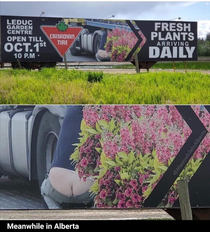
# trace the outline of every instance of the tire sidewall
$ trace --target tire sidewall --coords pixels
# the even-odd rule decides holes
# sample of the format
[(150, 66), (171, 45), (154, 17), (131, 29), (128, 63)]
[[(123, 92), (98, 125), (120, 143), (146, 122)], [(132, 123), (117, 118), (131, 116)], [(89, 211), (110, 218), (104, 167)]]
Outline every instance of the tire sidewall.
[(98, 51), (100, 44), (101, 39), (101, 35), (100, 34), (96, 34), (95, 38), (94, 39), (94, 53), (95, 55)]
[[(40, 121), (37, 138), (36, 155), (36, 156), (37, 178), (39, 186), (40, 187), (47, 174), (49, 170), (47, 170), (47, 164), (46, 160), (49, 159), (49, 153), (48, 151), (47, 153), (47, 148), (49, 149), (50, 144), (49, 139), (49, 134), (51, 137), (56, 136), (54, 139), (52, 150), (55, 150), (55, 148), (60, 129), (60, 124), (57, 117), (48, 111), (46, 111), (43, 115)], [(51, 161), (53, 157), (50, 157)]]

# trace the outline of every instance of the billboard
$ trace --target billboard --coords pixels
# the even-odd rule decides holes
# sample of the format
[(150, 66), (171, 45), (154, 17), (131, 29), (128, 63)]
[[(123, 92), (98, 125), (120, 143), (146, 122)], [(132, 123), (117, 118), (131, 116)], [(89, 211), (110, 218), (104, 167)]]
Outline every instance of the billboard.
[(2, 62), (14, 62), (18, 59), (22, 62), (56, 62), (66, 61), (70, 62), (113, 61), (111, 62), (133, 61), (136, 54), (137, 54), (139, 61), (174, 61), (179, 60), (184, 61), (191, 60), (197, 60), (197, 22), (171, 21), (147, 21), (88, 19), (72, 19), (33, 17), (5, 16), (1, 16), (1, 32), (1, 52)]
[(165, 61), (170, 60), (174, 61), (178, 60), (182, 61), (191, 60), (197, 60), (197, 22), (190, 22), (178, 21), (174, 22), (170, 21), (134, 21), (140, 30), (144, 35), (147, 41), (138, 54), (139, 60), (148, 61)]
[[(190, 105), (83, 105), (69, 105), (67, 109), (61, 128), (53, 159), (46, 157), (41, 162), (41, 156), (35, 165), (44, 176), (40, 185), (41, 193), (38, 187), (30, 187), (27, 194), (26, 186), (21, 185), (17, 191), (17, 183), (9, 183), (4, 178), (0, 178), (0, 195), (1, 209), (43, 208), (45, 203), (49, 209), (61, 208), (84, 208), (91, 207), (105, 209), (110, 208), (115, 209), (136, 208), (179, 208), (179, 199), (177, 181), (183, 178), (187, 178), (189, 182), (190, 201), (192, 208), (210, 208), (210, 201), (208, 195), (210, 188), (209, 180), (210, 176), (209, 166), (210, 162), (210, 106)], [(47, 151), (51, 151), (49, 147), (52, 133), (48, 133), (47, 129), (43, 125), (52, 124), (52, 115), (48, 119), (45, 115), (45, 121), (41, 126), (48, 136)], [(39, 132), (38, 141), (33, 141), (40, 148), (44, 135)], [(51, 160), (51, 164), (47, 165), (49, 169), (46, 176), (44, 162)], [(31, 156), (32, 166), (37, 159)], [(5, 162), (4, 158), (0, 158), (0, 165)], [(38, 199), (44, 198), (43, 203)], [(14, 162), (13, 168), (17, 166)], [(4, 174), (7, 168), (4, 167)], [(56, 124), (53, 118), (54, 125)]]
[(62, 61), (62, 59), (52, 46), (43, 33), (40, 28), (41, 25), (54, 25), (58, 22), (59, 18), (50, 18), (30, 17), (8, 16), (1, 16), (1, 52), (2, 62), (16, 62), (18, 58), (22, 62), (37, 62), (50, 61), (48, 62)]

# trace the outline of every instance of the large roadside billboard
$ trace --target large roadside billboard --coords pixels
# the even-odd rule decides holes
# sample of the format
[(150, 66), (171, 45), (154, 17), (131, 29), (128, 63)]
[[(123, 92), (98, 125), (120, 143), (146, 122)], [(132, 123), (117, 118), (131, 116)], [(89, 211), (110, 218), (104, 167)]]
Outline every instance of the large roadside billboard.
[[(144, 45), (141, 49), (138, 55), (139, 60), (146, 61), (163, 61), (172, 60), (174, 61), (179, 60), (183, 61), (190, 60), (197, 60), (197, 22), (169, 21), (134, 21), (143, 35), (144, 34), (146, 41)], [(129, 22), (127, 23), (131, 26)]]
[(17, 58), (22, 62), (51, 62), (62, 61), (62, 59), (52, 46), (40, 29), (40, 25), (50, 25), (48, 26), (54, 25), (58, 22), (59, 18), (45, 18), (33, 17), (5, 16), (1, 16), (1, 54), (2, 62), (17, 62)]
[[(92, 207), (104, 209), (111, 208), (115, 209), (134, 208), (174, 208), (179, 207), (179, 199), (177, 181), (183, 178), (189, 180), (189, 188), (190, 200), (192, 208), (210, 208), (210, 200), (208, 194), (210, 190), (209, 180), (210, 176), (210, 155), (210, 106), (190, 105), (83, 105), (70, 105), (67, 110), (62, 125), (53, 160), (49, 146), (53, 132), (51, 128), (49, 133), (44, 125), (52, 125), (52, 116), (45, 118), (38, 136), (37, 141), (33, 141), (41, 149), (45, 140), (50, 142), (45, 145), (49, 156), (44, 156), (44, 147), (42, 154), (38, 154), (37, 164), (35, 156), (28, 159), (34, 162), (30, 165), (37, 167), (39, 172), (44, 176), (41, 184), (41, 193), (50, 209), (59, 207), (80, 208)], [(1, 209), (12, 208), (29, 208), (44, 208), (38, 200), (41, 195), (38, 187), (30, 187), (32, 197), (27, 196), (26, 186), (20, 188), (17, 192), (17, 183), (8, 183), (1, 177), (0, 182), (0, 195)], [(0, 167), (6, 174), (10, 168), (3, 165), (7, 157), (1, 156)], [(13, 162), (13, 168), (17, 166), (18, 157), (10, 157)], [(45, 164), (47, 160), (51, 162), (50, 169), (46, 169)], [(6, 115), (5, 111), (2, 116), (1, 121)], [(21, 113), (17, 111), (16, 118)], [(46, 140), (44, 136), (42, 133), (46, 133)], [(6, 139), (2, 133), (2, 139)], [(0, 147), (6, 147), (5, 143)], [(45, 176), (46, 171), (49, 176)], [(53, 118), (54, 126), (56, 124)], [(21, 176), (20, 172), (16, 174)]]
[(139, 61), (174, 61), (179, 60), (184, 61), (191, 60), (197, 60), (197, 22), (171, 21), (147, 21), (88, 19), (71, 19), (53, 18), (31, 17), (7, 16), (1, 16), (1, 53), (2, 62), (14, 62), (18, 59), (22, 62), (59, 62), (64, 61), (64, 54), (66, 61), (70, 62), (101, 61), (111, 61), (116, 62), (129, 61), (133, 61), (136, 53)]

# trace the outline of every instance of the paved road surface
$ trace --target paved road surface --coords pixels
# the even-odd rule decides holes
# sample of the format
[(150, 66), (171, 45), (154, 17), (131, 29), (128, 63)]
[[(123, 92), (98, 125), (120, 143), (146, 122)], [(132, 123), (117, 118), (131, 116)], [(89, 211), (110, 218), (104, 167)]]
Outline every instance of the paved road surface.
[(0, 180), (0, 209), (44, 209), (37, 185), (35, 185), (29, 184), (20, 180), (16, 180), (14, 181), (10, 180), (6, 177), (2, 177)]
[(77, 220), (81, 219), (98, 220), (96, 219), (105, 220), (132, 219), (145, 219), (149, 218), (156, 219), (172, 219), (167, 213), (160, 209), (141, 210), (109, 210), (87, 209), (56, 210), (44, 210), (41, 199), (39, 191), (36, 185), (32, 185), (25, 183), (20, 180), (11, 181), (11, 180), (5, 177), (0, 179), (0, 220), (13, 219), (13, 220), (24, 219), (38, 219), (68, 219)]

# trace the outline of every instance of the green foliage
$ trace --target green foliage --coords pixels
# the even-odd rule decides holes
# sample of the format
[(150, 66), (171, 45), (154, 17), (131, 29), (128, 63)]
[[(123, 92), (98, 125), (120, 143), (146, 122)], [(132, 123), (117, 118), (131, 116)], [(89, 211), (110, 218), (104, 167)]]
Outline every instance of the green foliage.
[[(200, 58), (196, 61), (192, 61), (186, 62), (186, 66), (187, 70), (209, 70), (210, 68), (210, 62), (207, 60), (210, 60), (210, 57), (206, 56), (204, 57), (198, 57)], [(151, 69), (173, 69), (173, 62), (158, 62), (151, 67)], [(115, 69), (134, 69), (134, 65), (132, 64), (122, 64), (114, 66)], [(174, 61), (175, 69), (179, 69), (184, 70), (185, 68), (185, 62), (176, 61), (175, 63)], [(199, 61), (199, 60), (203, 60), (201, 61)]]
[(101, 76), (100, 81), (90, 83), (88, 79), (94, 74), (87, 74), (91, 72), (50, 68), (43, 69), (39, 72), (24, 70), (0, 70), (0, 104), (209, 104), (210, 100), (209, 90), (210, 88), (210, 75), (197, 72), (181, 73), (159, 72), (151, 73), (129, 74), (96, 74), (96, 79)]
[[(209, 70), (210, 68), (210, 62), (196, 62), (198, 61), (194, 62), (193, 61), (191, 62), (186, 62), (186, 66), (187, 70)], [(159, 62), (155, 64), (152, 68), (153, 69), (173, 69), (173, 62), (162, 62), (164, 63)], [(185, 69), (185, 62), (174, 62), (175, 69), (181, 69), (181, 70)]]
[(210, 41), (210, 31), (206, 36), (206, 41)]
[[(210, 56), (210, 39), (206, 40), (202, 40), (200, 38), (198, 41), (198, 56)], [(206, 38), (210, 38), (210, 36), (208, 35), (209, 37)]]
[(89, 72), (87, 73), (88, 81), (92, 83), (95, 82), (101, 82), (103, 78), (103, 72)]

